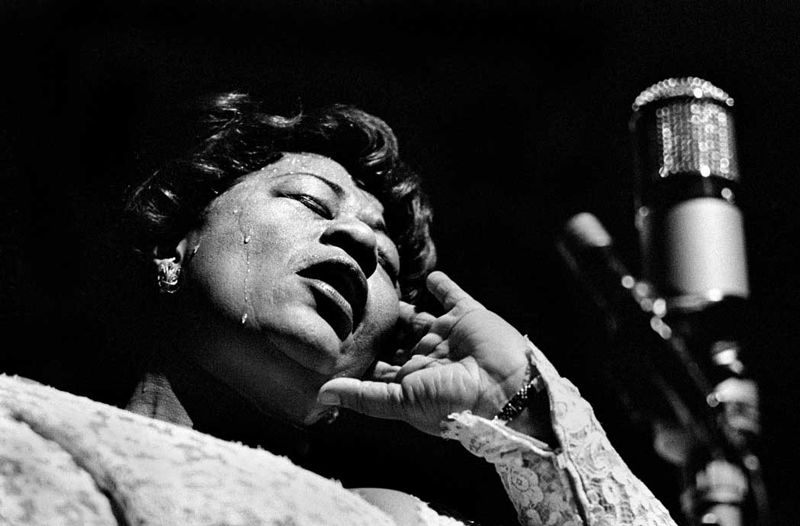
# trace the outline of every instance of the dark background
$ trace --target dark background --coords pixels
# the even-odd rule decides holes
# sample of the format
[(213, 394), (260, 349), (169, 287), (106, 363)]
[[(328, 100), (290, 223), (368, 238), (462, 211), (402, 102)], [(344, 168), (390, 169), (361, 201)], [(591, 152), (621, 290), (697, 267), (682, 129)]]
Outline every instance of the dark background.
[[(423, 174), (435, 207), (440, 265), (471, 293), (526, 332), (590, 400), (622, 455), (677, 516), (678, 475), (652, 453), (646, 426), (631, 424), (601, 373), (609, 347), (596, 311), (583, 301), (553, 248), (553, 235), (570, 214), (587, 209), (603, 219), (631, 268), (638, 268), (637, 240), (633, 224), (632, 164), (627, 124), (633, 99), (641, 90), (666, 77), (693, 75), (709, 80), (734, 96), (751, 285), (745, 359), (762, 390), (766, 475), (777, 523), (792, 523), (800, 512), (796, 498), (797, 456), (800, 292), (798, 199), (800, 11), (773, 2), (613, 1), (388, 1), (96, 2), (14, 1), (0, 5), (1, 71), (0, 96), (0, 318), (4, 337), (1, 368), (106, 401), (121, 404), (136, 379), (125, 353), (139, 343), (124, 321), (138, 314), (141, 300), (127, 270), (128, 253), (118, 240), (118, 210), (127, 186), (192, 142), (184, 131), (185, 103), (210, 92), (237, 89), (264, 96), (277, 111), (289, 112), (333, 102), (350, 102), (385, 119), (397, 133), (405, 159)], [(399, 439), (393, 424), (371, 427), (345, 416), (309, 465), (348, 484), (394, 486), (488, 523), (513, 523), (491, 471), (455, 447), (417, 436)]]

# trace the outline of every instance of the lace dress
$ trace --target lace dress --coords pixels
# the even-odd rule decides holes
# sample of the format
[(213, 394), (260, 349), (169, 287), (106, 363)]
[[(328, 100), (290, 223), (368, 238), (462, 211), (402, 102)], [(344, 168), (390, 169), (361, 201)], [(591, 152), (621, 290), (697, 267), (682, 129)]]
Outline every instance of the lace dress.
[[(177, 403), (167, 385), (151, 378), (142, 385), (132, 408), (153, 415), (145, 416), (73, 395), (23, 379), (0, 375), (0, 525), (267, 525), (284, 526), (321, 525), (374, 526), (398, 524), (392, 517), (339, 484), (296, 466), (286, 458), (211, 437), (184, 426), (151, 418), (185, 414), (179, 406), (165, 413), (164, 408)], [(674, 525), (663, 506), (631, 472), (611, 446), (588, 404), (569, 381), (561, 378), (541, 353), (531, 345), (534, 359), (549, 392), (553, 427), (560, 446), (556, 449), (498, 423), (465, 412), (451, 415), (443, 425), (443, 436), (459, 441), (471, 452), (494, 464), (523, 525)], [(429, 526), (462, 524), (438, 514), (414, 497), (409, 521)]]

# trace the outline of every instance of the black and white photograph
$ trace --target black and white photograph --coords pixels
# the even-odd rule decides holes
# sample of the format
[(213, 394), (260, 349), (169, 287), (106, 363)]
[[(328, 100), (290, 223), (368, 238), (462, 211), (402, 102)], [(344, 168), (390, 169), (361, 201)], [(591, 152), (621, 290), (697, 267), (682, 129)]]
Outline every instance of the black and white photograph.
[(273, 0), (9, 0), (0, 4), (0, 329), (0, 525), (178, 525), (774, 526), (800, 523), (798, 432), (800, 423), (800, 8), (790, 2), (541, 0)]

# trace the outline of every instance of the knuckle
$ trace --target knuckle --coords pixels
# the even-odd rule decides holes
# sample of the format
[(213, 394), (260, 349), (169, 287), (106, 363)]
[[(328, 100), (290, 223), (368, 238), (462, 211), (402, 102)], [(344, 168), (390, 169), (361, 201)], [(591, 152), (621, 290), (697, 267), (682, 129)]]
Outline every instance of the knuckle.
[(365, 413), (368, 408), (368, 400), (365, 388), (362, 384), (358, 390), (356, 395), (353, 400), (354, 410), (359, 413)]

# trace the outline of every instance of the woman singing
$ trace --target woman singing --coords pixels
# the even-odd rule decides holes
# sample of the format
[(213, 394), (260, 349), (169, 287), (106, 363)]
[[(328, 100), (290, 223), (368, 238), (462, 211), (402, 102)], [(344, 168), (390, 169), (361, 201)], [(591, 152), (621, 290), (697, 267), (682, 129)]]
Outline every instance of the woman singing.
[[(214, 99), (206, 132), (196, 150), (164, 167), (134, 190), (127, 207), (139, 249), (162, 295), (154, 310), (159, 322), (158, 345), (141, 353), (148, 368), (125, 411), (16, 378), (0, 378), (0, 522), (15, 524), (456, 524), (414, 497), (396, 491), (347, 489), (279, 457), (294, 428), (331, 418), (340, 407), (375, 417), (402, 420), (426, 433), (458, 441), (469, 451), (494, 465), (522, 524), (672, 525), (668, 513), (619, 458), (575, 386), (559, 376), (541, 352), (516, 329), (475, 300), (442, 272), (434, 271), (435, 249), (429, 234), (431, 211), (416, 175), (399, 160), (396, 139), (386, 123), (353, 107), (337, 106), (292, 117), (269, 115), (246, 95), (227, 94)], [(425, 287), (441, 307), (434, 315), (413, 305)], [(272, 451), (247, 447), (256, 428), (266, 437), (257, 444)]]

